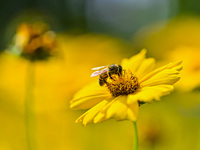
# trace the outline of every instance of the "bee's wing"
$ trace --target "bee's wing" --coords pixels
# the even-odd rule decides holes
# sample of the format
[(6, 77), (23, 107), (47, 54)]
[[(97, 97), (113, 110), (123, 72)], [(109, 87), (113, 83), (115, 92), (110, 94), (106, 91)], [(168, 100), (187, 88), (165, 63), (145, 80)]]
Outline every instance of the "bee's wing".
[(98, 67), (92, 68), (92, 70), (98, 70), (108, 67), (106, 66), (102, 66)]
[(91, 76), (92, 77), (100, 75), (103, 73), (107, 72), (108, 71), (107, 68), (105, 69), (93, 72)]
[(96, 71), (92, 73), (91, 77), (97, 76), (101, 74), (101, 71)]

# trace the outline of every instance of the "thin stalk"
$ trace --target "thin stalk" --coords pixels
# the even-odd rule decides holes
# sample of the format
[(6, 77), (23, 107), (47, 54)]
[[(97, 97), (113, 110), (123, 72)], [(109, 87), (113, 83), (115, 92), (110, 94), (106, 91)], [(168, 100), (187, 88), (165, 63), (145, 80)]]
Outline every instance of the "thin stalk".
[(28, 150), (36, 150), (35, 139), (35, 119), (33, 105), (34, 107), (34, 89), (35, 71), (34, 66), (35, 66), (34, 62), (29, 62), (27, 70), (27, 79), (26, 83), (25, 100), (25, 121), (26, 131), (26, 135)]
[(133, 122), (134, 128), (134, 150), (138, 150), (138, 139), (137, 126), (136, 122)]

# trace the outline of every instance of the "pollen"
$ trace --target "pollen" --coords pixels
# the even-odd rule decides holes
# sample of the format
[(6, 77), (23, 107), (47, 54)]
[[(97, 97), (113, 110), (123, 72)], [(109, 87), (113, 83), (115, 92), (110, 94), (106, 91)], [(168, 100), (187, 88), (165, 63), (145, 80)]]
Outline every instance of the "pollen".
[(138, 80), (139, 79), (135, 76), (129, 71), (124, 70), (124, 72), (121, 76), (115, 75), (112, 76), (113, 79), (108, 78), (106, 85), (111, 94), (115, 97), (122, 95), (126, 95), (131, 94), (137, 91), (140, 87)]

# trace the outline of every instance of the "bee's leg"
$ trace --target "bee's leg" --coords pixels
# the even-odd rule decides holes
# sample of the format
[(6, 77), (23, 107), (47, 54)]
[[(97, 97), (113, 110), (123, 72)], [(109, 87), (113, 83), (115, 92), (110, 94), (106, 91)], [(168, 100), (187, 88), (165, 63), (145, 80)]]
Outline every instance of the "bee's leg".
[(118, 75), (121, 76), (122, 74), (122, 66), (120, 65), (118, 65)]
[(112, 79), (113, 79), (110, 72), (108, 72), (109, 77)]
[(112, 79), (113, 81), (117, 81), (110, 75), (113, 75), (109, 72), (108, 74), (111, 80)]

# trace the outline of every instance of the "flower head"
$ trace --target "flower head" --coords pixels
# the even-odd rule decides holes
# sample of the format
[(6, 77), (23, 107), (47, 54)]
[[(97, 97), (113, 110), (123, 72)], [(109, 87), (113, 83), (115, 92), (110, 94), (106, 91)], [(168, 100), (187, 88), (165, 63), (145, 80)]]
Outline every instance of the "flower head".
[(113, 72), (108, 66), (107, 70), (99, 73), (99, 82), (103, 80), (105, 82), (101, 87), (97, 82), (90, 84), (79, 91), (75, 94), (73, 99), (72, 99), (70, 107), (76, 109), (90, 109), (77, 119), (76, 122), (82, 122), (85, 126), (89, 123), (96, 123), (101, 122), (110, 118), (114, 118), (117, 120), (123, 120), (128, 119), (132, 121), (136, 121), (138, 116), (139, 105), (145, 103), (150, 102), (153, 100), (159, 100), (161, 96), (169, 94), (174, 89), (172, 85), (180, 79), (179, 75), (179, 71), (182, 69), (181, 62), (177, 62), (171, 63), (155, 70), (154, 71), (155, 64), (155, 60), (152, 58), (145, 59), (146, 50), (142, 50), (140, 53), (134, 56), (129, 59), (123, 59), (121, 64), (122, 70), (117, 72)]
[(57, 47), (56, 37), (54, 32), (48, 29), (50, 28), (44, 23), (40, 22), (29, 24), (31, 23), (23, 23), (18, 26), (15, 37), (14, 38), (14, 43), (11, 49), (11, 51), (15, 53), (23, 56), (32, 60), (41, 59), (45, 59), (49, 56), (52, 55)]

